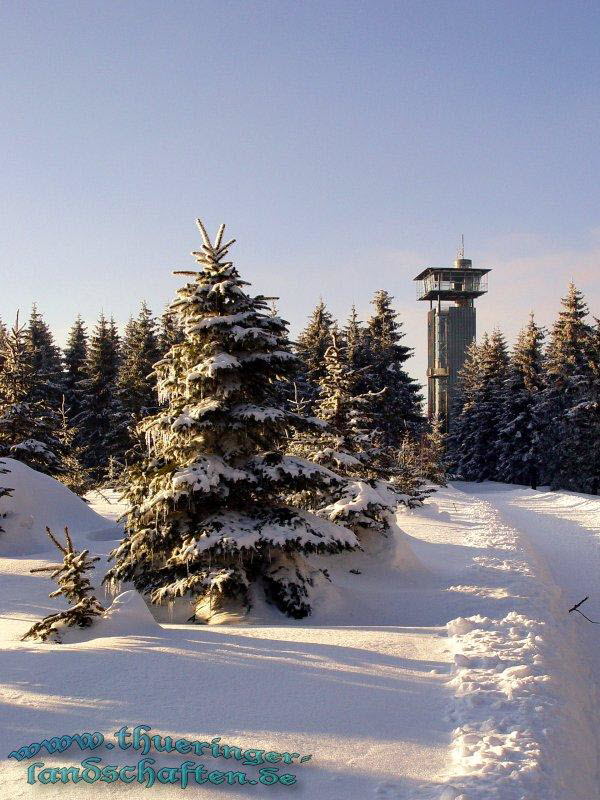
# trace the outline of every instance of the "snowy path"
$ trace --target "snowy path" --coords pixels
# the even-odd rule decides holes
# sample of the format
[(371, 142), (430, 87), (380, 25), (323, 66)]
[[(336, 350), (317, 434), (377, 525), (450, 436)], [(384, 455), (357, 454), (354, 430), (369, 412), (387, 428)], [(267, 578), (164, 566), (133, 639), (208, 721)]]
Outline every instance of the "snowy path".
[[(455, 693), (452, 753), (444, 798), (478, 800), (589, 800), (600, 796), (597, 765), (598, 733), (595, 682), (591, 673), (598, 663), (597, 628), (585, 629), (565, 612), (583, 593), (577, 583), (581, 577), (589, 587), (600, 557), (600, 540), (597, 536), (600, 504), (578, 495), (572, 501), (566, 492), (547, 496), (495, 484), (458, 484), (436, 496), (440, 521), (434, 528), (421, 513), (402, 523), (417, 538), (412, 547), (424, 561), (430, 556), (432, 569), (447, 573), (449, 606), (466, 605), (468, 610), (449, 626), (455, 653), (455, 670), (450, 684)], [(455, 525), (462, 527), (463, 569), (460, 576)], [(447, 558), (440, 563), (440, 545), (447, 548)], [(583, 514), (581, 504), (588, 504)]]
[[(553, 581), (560, 590), (560, 615), (566, 617), (568, 609), (585, 597), (590, 597), (581, 610), (592, 619), (600, 620), (600, 499), (569, 492), (544, 492), (502, 487), (491, 488), (488, 483), (486, 495), (506, 520), (518, 525), (536, 551), (543, 556)], [(591, 624), (576, 613), (568, 618), (568, 625), (576, 631), (576, 644), (581, 661), (582, 677), (589, 689), (589, 714), (595, 721), (595, 762), (589, 766), (595, 776), (596, 796), (600, 798), (600, 627)]]
[[(203, 627), (130, 619), (122, 630), (62, 645), (22, 643), (19, 638), (32, 621), (56, 606), (47, 596), (51, 584), (41, 575), (29, 575), (29, 569), (53, 559), (38, 521), (52, 509), (54, 527), (67, 521), (80, 544), (87, 543), (95, 554), (104, 555), (115, 545), (117, 511), (109, 494), (95, 499), (94, 506), (107, 520), (48, 484), (48, 479), (23, 473), (0, 542), (0, 795), (3, 800), (35, 797), (148, 797), (140, 784), (28, 785), (25, 780), (27, 763), (5, 758), (15, 747), (55, 735), (98, 730), (109, 736), (123, 725), (148, 724), (155, 733), (194, 740), (222, 735), (225, 744), (311, 754), (313, 759), (291, 770), (299, 777), (295, 787), (209, 786), (186, 790), (209, 800), (294, 797), (319, 800), (596, 800), (598, 796), (598, 748), (597, 665), (600, 661), (600, 629), (565, 613), (569, 606), (589, 592), (589, 614), (600, 619), (600, 591), (595, 592), (600, 565), (600, 501), (567, 493), (544, 493), (493, 484), (459, 484), (438, 492), (426, 508), (398, 516), (406, 536), (374, 542), (370, 552), (346, 554), (327, 561), (333, 581), (322, 584), (312, 618), (290, 623), (258, 602), (247, 625)], [(86, 756), (73, 750), (41, 760), (57, 766), (77, 764)], [(136, 764), (139, 755), (100, 750), (103, 763)], [(150, 791), (170, 800), (182, 796), (179, 786), (157, 785)], [(180, 764), (185, 758), (160, 753), (156, 765)], [(211, 769), (231, 769), (230, 763), (211, 759)]]

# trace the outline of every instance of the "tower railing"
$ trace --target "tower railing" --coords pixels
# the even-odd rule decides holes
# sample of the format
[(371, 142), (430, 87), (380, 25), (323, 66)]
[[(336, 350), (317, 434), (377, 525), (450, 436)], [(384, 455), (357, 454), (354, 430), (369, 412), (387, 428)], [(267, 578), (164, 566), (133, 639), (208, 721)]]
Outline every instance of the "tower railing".
[(488, 282), (487, 275), (454, 275), (447, 273), (442, 273), (438, 275), (430, 275), (421, 280), (416, 280), (416, 296), (418, 300), (424, 299), (428, 299), (433, 295), (439, 293), (443, 295), (446, 294), (451, 300), (454, 295), (468, 294), (479, 295), (487, 292), (488, 286)]

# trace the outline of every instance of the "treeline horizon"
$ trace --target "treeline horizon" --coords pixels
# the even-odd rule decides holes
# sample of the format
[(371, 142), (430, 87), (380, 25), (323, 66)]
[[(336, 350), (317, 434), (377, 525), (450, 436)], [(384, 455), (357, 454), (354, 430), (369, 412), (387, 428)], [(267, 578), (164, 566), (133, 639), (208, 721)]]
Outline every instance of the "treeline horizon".
[[(159, 407), (152, 367), (185, 335), (169, 306), (158, 318), (143, 300), (137, 317), (130, 317), (121, 334), (113, 318), (101, 313), (90, 331), (79, 315), (71, 327), (64, 347), (60, 347), (35, 302), (25, 325), (18, 314), (12, 327), (0, 321), (0, 456), (13, 456), (62, 479), (78, 491), (111, 478), (122, 465), (138, 458), (143, 447), (132, 432), (139, 420)], [(571, 284), (558, 317), (548, 332), (536, 323), (533, 314), (510, 349), (498, 327), (471, 345), (461, 376), (446, 447), (450, 474), (470, 480), (491, 480), (598, 492), (600, 483), (594, 448), (598, 449), (598, 320), (593, 326), (583, 294)], [(346, 321), (340, 325), (321, 298), (300, 334), (289, 345), (302, 364), (290, 388), (282, 393), (287, 404), (297, 403), (304, 414), (314, 414), (327, 379), (326, 352), (335, 340), (343, 367), (354, 376), (350, 394), (369, 396), (389, 446), (400, 447), (406, 433), (418, 439), (429, 429), (424, 411), (424, 386), (408, 374), (406, 366), (415, 351), (403, 344), (404, 326), (390, 293), (380, 289), (371, 300), (372, 314), (362, 323), (353, 305)], [(565, 467), (566, 454), (578, 450)], [(548, 419), (554, 419), (553, 434), (549, 429)]]
[(590, 315), (583, 293), (571, 282), (559, 313), (549, 332), (537, 324), (533, 312), (510, 351), (502, 333), (498, 328), (471, 345), (461, 372), (456, 400), (452, 411), (450, 433), (447, 440), (447, 459), (451, 473), (467, 480), (477, 481), (490, 480), (531, 486), (548, 485), (552, 489), (564, 489), (595, 494), (600, 491), (600, 319)]
[[(59, 347), (52, 331), (35, 302), (26, 323), (17, 311), (12, 327), (0, 320), (0, 456), (10, 456), (57, 477), (79, 492), (115, 476), (123, 465), (140, 457), (143, 446), (133, 432), (140, 419), (156, 411), (159, 405), (153, 366), (184, 338), (184, 331), (168, 305), (159, 319), (143, 300), (137, 317), (129, 318), (122, 335), (113, 319), (102, 312), (90, 331), (79, 314), (69, 331), (64, 347)], [(350, 392), (355, 395), (368, 393), (377, 409), (378, 422), (392, 446), (399, 447), (406, 433), (418, 434), (424, 430), (422, 386), (408, 375), (404, 366), (414, 351), (401, 343), (404, 333), (390, 293), (380, 289), (372, 299), (373, 313), (363, 324), (352, 307), (347, 323), (340, 327), (321, 300), (311, 314), (304, 330), (288, 345), (301, 362), (292, 386), (281, 390), (286, 405), (297, 404), (303, 414), (314, 414), (326, 375), (326, 354), (334, 337), (347, 369), (357, 373)]]

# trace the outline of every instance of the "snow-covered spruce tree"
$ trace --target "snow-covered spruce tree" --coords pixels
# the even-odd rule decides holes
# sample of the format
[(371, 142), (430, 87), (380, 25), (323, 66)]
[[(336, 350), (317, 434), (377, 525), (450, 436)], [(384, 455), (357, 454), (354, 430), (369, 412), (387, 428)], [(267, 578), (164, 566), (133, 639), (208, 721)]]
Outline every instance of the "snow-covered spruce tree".
[(420, 432), (425, 424), (421, 409), (422, 398), (420, 385), (410, 377), (404, 368), (404, 364), (412, 354), (412, 350), (400, 342), (405, 335), (392, 304), (393, 298), (387, 291), (381, 290), (374, 295), (372, 302), (375, 311), (367, 323), (368, 366), (365, 373), (367, 379), (364, 388), (378, 396), (373, 402), (372, 410), (376, 426), (387, 446), (400, 448), (406, 434)]
[(311, 315), (307, 325), (300, 334), (295, 344), (295, 351), (301, 361), (301, 365), (296, 375), (296, 382), (300, 396), (308, 402), (307, 411), (312, 413), (319, 396), (319, 383), (324, 374), (324, 357), (329, 344), (334, 321), (323, 300), (321, 299)]
[(52, 579), (57, 581), (59, 588), (50, 594), (50, 598), (62, 595), (72, 605), (66, 610), (49, 615), (33, 625), (21, 639), (37, 639), (44, 641), (49, 639), (57, 643), (62, 643), (61, 635), (65, 628), (72, 627), (86, 628), (91, 626), (95, 618), (103, 614), (105, 610), (93, 594), (93, 589), (86, 574), (90, 570), (95, 568), (94, 564), (101, 557), (90, 557), (88, 549), (80, 552), (75, 550), (67, 527), (65, 527), (65, 544), (62, 544), (46, 526), (46, 532), (53, 543), (63, 555), (62, 564), (31, 569), (31, 573), (50, 572)]
[(368, 343), (365, 327), (358, 317), (354, 304), (351, 309), (349, 317), (342, 331), (343, 339), (345, 343), (347, 361), (350, 366), (356, 373), (356, 385), (360, 387), (362, 375), (361, 371), (366, 369), (370, 364)]
[(61, 351), (55, 343), (49, 327), (34, 303), (30, 316), (28, 325), (25, 332), (26, 343), (30, 353), (30, 363), (35, 376), (29, 399), (33, 401), (40, 400), (56, 411), (60, 404), (65, 390)]
[[(572, 365), (568, 381), (561, 381), (558, 371), (548, 370), (548, 384), (551, 391), (553, 379), (565, 389), (562, 400), (566, 408), (560, 432), (568, 452), (557, 454), (552, 486), (588, 492), (597, 493), (599, 486), (599, 458), (600, 438), (598, 362), (599, 337), (597, 319), (595, 328), (586, 322), (587, 307), (581, 293), (571, 286), (566, 303), (567, 317), (559, 320), (552, 333), (567, 343), (562, 353), (564, 371), (567, 363)], [(554, 365), (560, 369), (560, 360), (555, 358)], [(549, 361), (554, 357), (551, 351)]]
[(562, 301), (563, 308), (552, 329), (545, 364), (545, 387), (537, 395), (535, 413), (542, 427), (538, 449), (542, 455), (542, 481), (555, 488), (585, 491), (583, 487), (589, 484), (587, 461), (589, 457), (588, 445), (595, 442), (588, 439), (589, 431), (586, 424), (580, 425), (583, 419), (581, 403), (587, 403), (591, 376), (590, 354), (592, 345), (592, 329), (586, 321), (588, 310), (582, 294), (571, 282), (567, 295)]
[(59, 474), (63, 468), (61, 461), (62, 447), (57, 433), (60, 426), (58, 414), (50, 408), (39, 386), (40, 376), (33, 368), (32, 355), (25, 327), (19, 326), (18, 315), (15, 324), (2, 339), (0, 360), (4, 363), (0, 373), (0, 456), (9, 456), (25, 463), (34, 469), (49, 474)]
[(64, 383), (66, 407), (69, 420), (73, 420), (82, 411), (82, 392), (81, 383), (86, 377), (87, 347), (87, 334), (85, 326), (80, 316), (78, 315), (69, 332), (66, 346), (63, 354), (65, 369)]
[(73, 443), (74, 432), (67, 418), (66, 406), (67, 374), (64, 369), (62, 353), (56, 344), (49, 328), (34, 303), (26, 331), (26, 341), (33, 373), (31, 388), (27, 400), (31, 403), (38, 403), (40, 409), (45, 409), (44, 413), (53, 433), (52, 452), (60, 458), (60, 466), (50, 469), (60, 480), (74, 490), (83, 491), (82, 472)]
[(3, 367), (4, 340), (6, 337), (8, 332), (6, 326), (0, 318), (0, 371)]
[(600, 491), (600, 320), (596, 317), (589, 344), (589, 371), (582, 387), (583, 400), (571, 410), (570, 414), (574, 419), (584, 449), (583, 456), (583, 468), (581, 485), (584, 491), (597, 495)]
[[(450, 429), (446, 436), (446, 464), (450, 477), (462, 477), (460, 473), (460, 465), (463, 455), (463, 441), (467, 434), (469, 419), (468, 412), (473, 403), (480, 376), (480, 347), (474, 339), (466, 350), (464, 362), (460, 371), (450, 415)], [(483, 341), (488, 341), (486, 333)]]
[(287, 340), (287, 322), (269, 313), (266, 297), (248, 295), (236, 268), (226, 258), (231, 242), (223, 243), (223, 225), (212, 244), (200, 220), (203, 248), (194, 254), (201, 271), (179, 273), (191, 276), (170, 307), (182, 323), (186, 337), (155, 365), (162, 409), (139, 424), (148, 441), (149, 455), (141, 464), (133, 464), (123, 477), (123, 490), (131, 505), (124, 540), (112, 554), (115, 563), (105, 578), (110, 582), (131, 581), (156, 604), (187, 596), (195, 605), (194, 617), (201, 622), (222, 609), (248, 607), (251, 601), (250, 584), (261, 581), (268, 600), (288, 615), (299, 618), (311, 613), (308, 591), (312, 579), (310, 568), (303, 556), (312, 552), (335, 553), (358, 545), (353, 532), (287, 503), (290, 492), (328, 493), (343, 480), (332, 471), (307, 460), (285, 454), (290, 430), (316, 424), (282, 407), (276, 382), (283, 378), (291, 379), (297, 363)]
[(108, 478), (112, 464), (123, 465), (129, 442), (128, 428), (131, 422), (131, 416), (123, 407), (117, 386), (119, 362), (118, 337), (114, 323), (101, 315), (89, 342), (84, 377), (78, 385), (81, 390), (81, 411), (73, 421), (77, 430), (76, 445), (80, 448), (83, 464), (95, 482)]
[(398, 481), (404, 486), (407, 493), (417, 495), (421, 501), (435, 490), (424, 474), (425, 467), (424, 450), (425, 433), (418, 437), (410, 433), (405, 433), (396, 457)]
[(63, 351), (64, 373), (64, 395), (59, 410), (61, 423), (58, 435), (64, 446), (65, 454), (64, 459), (65, 471), (60, 480), (77, 494), (83, 494), (91, 485), (90, 475), (83, 464), (82, 432), (78, 424), (82, 410), (85, 393), (81, 385), (86, 377), (87, 349), (87, 333), (82, 318), (78, 315), (69, 332), (66, 346)]
[(528, 324), (519, 334), (510, 359), (507, 378), (504, 385), (501, 416), (499, 424), (498, 457), (497, 479), (510, 483), (528, 484), (535, 489), (539, 480), (541, 455), (538, 449), (540, 430), (540, 422), (535, 412), (537, 394), (543, 388), (544, 372), (543, 345), (544, 334), (542, 329), (536, 324), (532, 313)]
[[(333, 435), (329, 448), (322, 445), (314, 459), (338, 470), (351, 480), (325, 512), (333, 519), (347, 520), (350, 527), (386, 527), (400, 504), (410, 507), (421, 505), (428, 492), (422, 491), (423, 481), (417, 469), (408, 469), (399, 449), (390, 445), (378, 425), (376, 416), (379, 401), (387, 391), (359, 393), (363, 370), (352, 368), (347, 346), (334, 327), (331, 344), (325, 355), (325, 373), (320, 383), (320, 398), (316, 408), (318, 416), (327, 423)], [(406, 434), (403, 444), (408, 447), (408, 440), (414, 441)]]
[(176, 315), (167, 306), (161, 317), (160, 326), (158, 336), (158, 345), (161, 355), (166, 354), (174, 344), (182, 343), (184, 337), (184, 333)]
[[(569, 449), (569, 453), (563, 453), (552, 485), (577, 491), (598, 493), (598, 470), (600, 439), (600, 420), (598, 412), (598, 404), (600, 399), (597, 369), (597, 330), (589, 324), (584, 315), (581, 319), (583, 323), (580, 340), (584, 356), (583, 363), (573, 357), (574, 369), (565, 388), (569, 398), (564, 427), (564, 441)], [(587, 312), (587, 306), (582, 294), (573, 287), (570, 292), (578, 295), (580, 312)], [(553, 375), (552, 370), (548, 369), (549, 384)], [(563, 329), (566, 334), (569, 343), (569, 333)], [(577, 348), (573, 348), (573, 356)]]
[(61, 352), (55, 343), (50, 329), (34, 303), (25, 332), (25, 336), (30, 354), (31, 365), (36, 377), (31, 400), (41, 400), (46, 402), (54, 409), (61, 402), (64, 391), (64, 377)]
[(136, 420), (157, 410), (158, 404), (155, 376), (152, 371), (161, 354), (159, 349), (156, 322), (148, 306), (143, 301), (137, 318), (132, 318), (127, 325), (122, 343), (120, 364), (118, 376), (118, 386), (121, 393), (124, 408), (131, 413)]
[(129, 428), (129, 439), (126, 454), (127, 463), (141, 459), (145, 452), (145, 441), (136, 434), (135, 425), (139, 420), (158, 409), (158, 397), (153, 365), (159, 360), (161, 353), (159, 348), (156, 322), (145, 302), (143, 302), (138, 317), (130, 319), (126, 328), (121, 350), (121, 358), (118, 376), (118, 390), (123, 407), (133, 420)]
[(326, 466), (345, 478), (345, 483), (333, 491), (330, 502), (324, 506), (312, 506), (309, 499), (308, 507), (331, 521), (342, 522), (354, 531), (360, 539), (365, 529), (386, 531), (393, 522), (395, 513), (401, 505), (412, 507), (421, 504), (425, 494), (421, 491), (422, 481), (415, 472), (408, 475), (399, 457), (398, 451), (382, 444), (370, 417), (370, 407), (374, 398), (369, 394), (358, 394), (356, 387), (360, 373), (349, 365), (346, 345), (334, 325), (324, 361), (324, 373), (320, 382), (320, 397), (316, 406), (316, 414), (327, 424), (324, 428), (297, 433), (292, 445), (292, 451)]
[(508, 355), (505, 340), (500, 331), (495, 330), (491, 337), (484, 335), (481, 345), (469, 349), (461, 378), (464, 385), (461, 391), (462, 410), (453, 423), (449, 443), (449, 456), (453, 472), (467, 480), (481, 481), (498, 479), (498, 445), (504, 386), (508, 370)]
[(95, 485), (91, 480), (89, 472), (83, 465), (83, 451), (81, 446), (78, 442), (80, 432), (71, 422), (64, 397), (59, 412), (60, 425), (57, 431), (57, 437), (61, 445), (61, 472), (56, 477), (73, 492), (82, 496)]
[[(474, 339), (466, 351), (464, 361), (459, 375), (450, 416), (450, 428), (446, 437), (446, 461), (449, 474), (452, 478), (456, 477), (461, 478), (460, 465), (463, 455), (463, 442), (467, 435), (468, 419), (468, 412), (473, 403), (480, 373), (480, 346)], [(486, 333), (483, 340), (487, 340)]]
[(445, 486), (447, 478), (446, 469), (446, 459), (445, 436), (442, 421), (438, 418), (430, 419), (427, 429), (422, 435), (419, 442), (419, 460), (416, 472), (419, 476), (437, 486)]

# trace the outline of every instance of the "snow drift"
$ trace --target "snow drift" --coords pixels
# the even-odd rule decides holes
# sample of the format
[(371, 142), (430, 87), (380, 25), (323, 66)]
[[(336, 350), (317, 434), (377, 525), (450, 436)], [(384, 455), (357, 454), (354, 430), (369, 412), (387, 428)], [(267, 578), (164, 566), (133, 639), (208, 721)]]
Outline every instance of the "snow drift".
[(0, 513), (6, 514), (1, 523), (4, 532), (0, 534), (0, 556), (7, 557), (46, 553), (54, 549), (45, 532), (46, 526), (60, 533), (68, 525), (76, 546), (81, 549), (81, 538), (84, 533), (87, 538), (105, 534), (107, 539), (120, 538), (120, 527), (109, 522), (90, 508), (84, 501), (55, 479), (32, 469), (21, 462), (8, 458), (1, 458), (0, 466), (9, 472), (0, 475), (0, 485), (13, 489), (12, 495), (0, 499)]
[(88, 628), (82, 630), (72, 629), (64, 638), (64, 642), (90, 640), (102, 637), (118, 637), (156, 635), (162, 633), (162, 628), (155, 620), (142, 596), (136, 590), (129, 590), (117, 595), (103, 616), (98, 619)]

